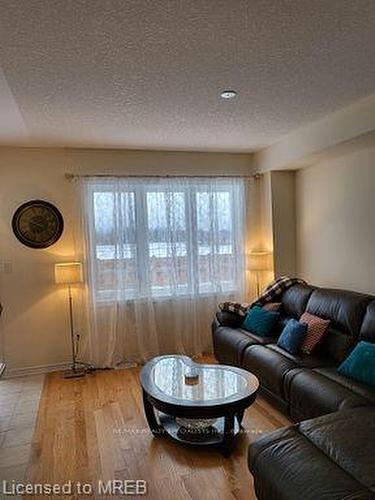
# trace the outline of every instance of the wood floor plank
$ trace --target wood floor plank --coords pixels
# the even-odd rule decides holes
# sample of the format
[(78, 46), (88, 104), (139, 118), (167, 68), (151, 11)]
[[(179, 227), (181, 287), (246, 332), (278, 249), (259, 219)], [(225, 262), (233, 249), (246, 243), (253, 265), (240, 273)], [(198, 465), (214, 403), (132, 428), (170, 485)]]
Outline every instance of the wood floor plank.
[[(247, 446), (262, 434), (289, 424), (289, 420), (260, 397), (246, 412), (244, 419), (245, 434), (241, 436), (231, 457), (227, 459), (218, 452), (207, 449), (196, 449), (182, 446), (163, 437), (155, 438), (149, 431), (143, 412), (138, 367), (129, 369), (99, 371), (82, 379), (64, 379), (60, 373), (49, 374), (46, 378), (41, 399), (32, 445), (31, 459), (27, 469), (27, 480), (33, 483), (64, 483), (70, 480), (74, 485), (78, 482), (91, 484), (96, 491), (98, 480), (109, 480), (142, 479), (148, 481), (148, 499), (217, 500), (230, 500), (255, 499), (252, 480), (247, 467)], [(65, 498), (104, 498), (93, 491), (92, 495), (72, 495)], [(49, 497), (62, 500), (63, 496)], [(120, 495), (107, 498), (125, 498)], [(209, 357), (205, 362), (213, 361)]]

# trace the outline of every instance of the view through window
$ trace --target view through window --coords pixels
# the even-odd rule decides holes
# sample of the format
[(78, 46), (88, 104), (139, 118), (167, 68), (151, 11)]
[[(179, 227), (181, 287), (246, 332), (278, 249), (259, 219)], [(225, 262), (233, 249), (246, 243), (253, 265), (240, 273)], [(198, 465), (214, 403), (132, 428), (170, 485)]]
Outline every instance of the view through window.
[(243, 207), (243, 182), (239, 179), (219, 179), (215, 181), (196, 179), (172, 179), (155, 181), (151, 177), (141, 180), (122, 180), (114, 183), (98, 180), (90, 184), (92, 227), (91, 234), (92, 254), (95, 259), (95, 291), (104, 298), (119, 293), (130, 299), (145, 296), (159, 297), (174, 295), (205, 294), (235, 290), (239, 272), (243, 274)]

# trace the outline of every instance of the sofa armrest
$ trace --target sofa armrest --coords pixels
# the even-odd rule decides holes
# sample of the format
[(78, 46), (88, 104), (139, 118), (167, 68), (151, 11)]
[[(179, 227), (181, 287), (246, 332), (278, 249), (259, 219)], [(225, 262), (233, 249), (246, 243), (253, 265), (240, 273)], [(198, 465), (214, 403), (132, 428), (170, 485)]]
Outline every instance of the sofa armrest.
[(216, 313), (216, 317), (218, 322), (221, 326), (224, 326), (232, 328), (239, 328), (242, 324), (244, 319), (245, 318), (237, 314), (227, 311), (220, 311)]

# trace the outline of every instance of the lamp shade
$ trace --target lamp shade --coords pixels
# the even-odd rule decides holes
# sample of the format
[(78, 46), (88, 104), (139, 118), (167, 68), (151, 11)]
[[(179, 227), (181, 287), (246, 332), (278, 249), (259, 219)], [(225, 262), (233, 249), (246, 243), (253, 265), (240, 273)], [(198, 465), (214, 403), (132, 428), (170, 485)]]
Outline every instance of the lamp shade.
[(251, 271), (267, 271), (272, 269), (272, 252), (266, 251), (253, 251), (248, 256), (248, 269)]
[(59, 263), (55, 264), (55, 284), (71, 284), (83, 282), (83, 278), (82, 263), (80, 262), (70, 262), (66, 263)]

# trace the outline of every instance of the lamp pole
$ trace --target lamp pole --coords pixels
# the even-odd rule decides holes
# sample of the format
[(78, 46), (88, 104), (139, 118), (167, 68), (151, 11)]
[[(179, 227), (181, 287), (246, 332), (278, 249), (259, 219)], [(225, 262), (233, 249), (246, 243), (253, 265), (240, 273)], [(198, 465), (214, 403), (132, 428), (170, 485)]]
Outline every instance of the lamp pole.
[(257, 298), (261, 297), (260, 296), (260, 284), (259, 275), (259, 271), (254, 272), (256, 273), (256, 284)]
[(72, 367), (72, 371), (75, 372), (76, 370), (76, 351), (75, 347), (74, 330), (74, 326), (73, 305), (73, 299), (72, 295), (71, 284), (68, 284), (68, 294), (69, 306), (70, 328), (71, 344), (72, 354), (72, 358), (73, 362)]
[(83, 282), (82, 263), (80, 262), (67, 262), (63, 263), (55, 263), (55, 283), (67, 285), (68, 289), (69, 319), (72, 362), (70, 369), (64, 372), (64, 378), (75, 378), (83, 376), (92, 368), (88, 365), (77, 361), (79, 335), (75, 333), (73, 306), (73, 294), (72, 285), (74, 284)]
[(83, 367), (77, 368), (76, 355), (77, 354), (76, 349), (74, 326), (73, 303), (73, 299), (71, 283), (69, 283), (68, 286), (69, 315), (70, 323), (70, 336), (71, 340), (72, 360), (72, 364), (71, 369), (67, 370), (64, 374), (64, 378), (76, 378), (80, 377), (85, 376), (87, 370)]

